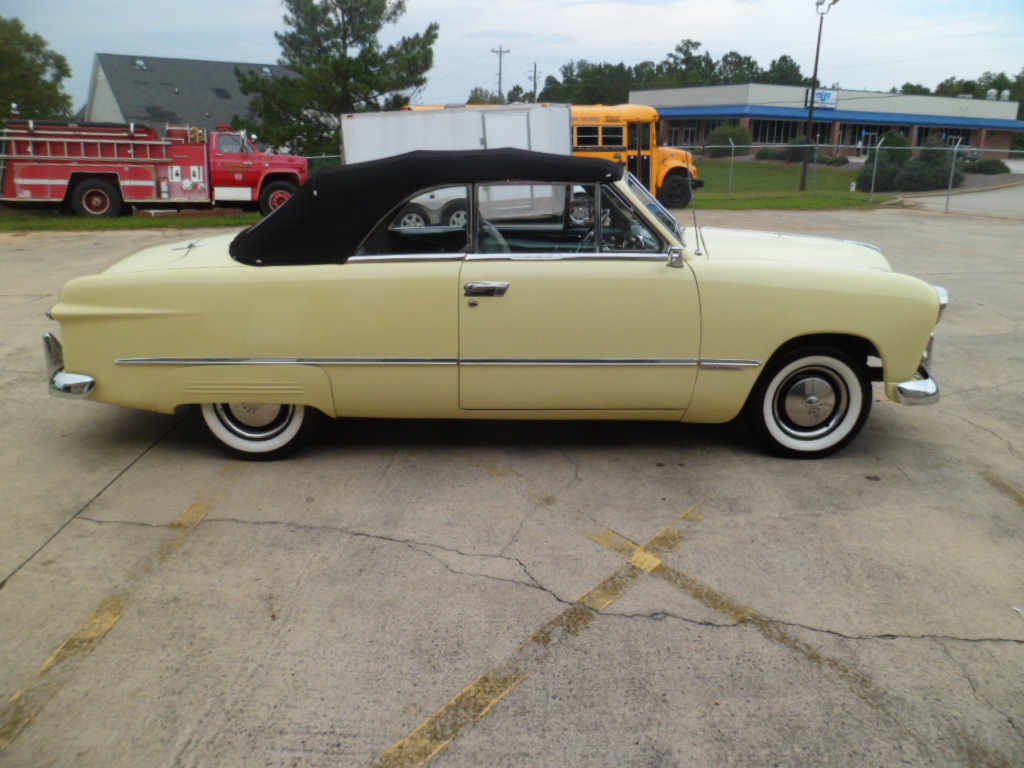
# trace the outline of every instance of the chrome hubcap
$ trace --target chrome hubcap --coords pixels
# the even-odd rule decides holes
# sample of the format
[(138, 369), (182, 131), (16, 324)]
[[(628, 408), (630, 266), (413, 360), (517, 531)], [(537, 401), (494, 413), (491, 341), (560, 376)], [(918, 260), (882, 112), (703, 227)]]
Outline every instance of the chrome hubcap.
[(253, 440), (266, 440), (274, 437), (281, 433), (290, 423), (294, 407), (271, 403), (231, 403), (229, 404), (217, 404), (215, 408), (218, 418), (225, 427), (238, 436)]
[(825, 368), (813, 367), (796, 371), (780, 384), (773, 406), (775, 420), (779, 427), (790, 436), (802, 439), (815, 439), (827, 434), (837, 427), (843, 420), (849, 408), (849, 393), (841, 377)]
[(829, 381), (820, 377), (810, 377), (795, 382), (784, 397), (784, 408), (786, 417), (797, 426), (807, 428), (819, 425), (833, 412), (836, 402), (836, 393)]

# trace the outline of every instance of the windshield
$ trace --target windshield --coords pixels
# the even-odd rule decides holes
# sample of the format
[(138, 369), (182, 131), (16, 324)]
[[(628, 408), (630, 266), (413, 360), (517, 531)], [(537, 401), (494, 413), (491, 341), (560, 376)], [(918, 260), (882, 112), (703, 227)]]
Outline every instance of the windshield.
[(652, 214), (670, 231), (682, 240), (682, 229), (679, 223), (672, 215), (633, 174), (629, 173), (627, 177), (627, 182), (630, 189), (644, 204), (648, 210)]

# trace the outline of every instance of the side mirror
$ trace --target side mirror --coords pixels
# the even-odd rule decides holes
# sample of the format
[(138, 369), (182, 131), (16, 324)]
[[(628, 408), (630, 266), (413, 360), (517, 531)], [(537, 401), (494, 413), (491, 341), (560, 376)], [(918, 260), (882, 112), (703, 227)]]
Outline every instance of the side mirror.
[(674, 268), (682, 268), (685, 264), (683, 256), (683, 249), (675, 246), (669, 248), (667, 259), (667, 266)]

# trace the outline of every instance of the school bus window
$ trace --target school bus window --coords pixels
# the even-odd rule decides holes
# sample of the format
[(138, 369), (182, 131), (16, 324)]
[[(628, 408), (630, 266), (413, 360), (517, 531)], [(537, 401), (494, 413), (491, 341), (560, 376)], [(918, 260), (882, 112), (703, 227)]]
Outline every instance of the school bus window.
[(623, 126), (604, 126), (602, 134), (602, 145), (607, 146), (613, 146), (620, 147), (625, 146), (624, 134), (624, 130)]
[(600, 129), (599, 126), (578, 126), (576, 129), (576, 146), (600, 146), (599, 133)]

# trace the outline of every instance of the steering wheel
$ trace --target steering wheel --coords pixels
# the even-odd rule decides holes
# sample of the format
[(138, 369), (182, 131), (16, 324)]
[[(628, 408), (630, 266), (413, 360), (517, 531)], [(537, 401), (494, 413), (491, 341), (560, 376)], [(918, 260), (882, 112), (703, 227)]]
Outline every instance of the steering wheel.
[(486, 253), (509, 253), (511, 250), (505, 238), (492, 223), (486, 220), (482, 220), (479, 227), (480, 239), (480, 251)]

